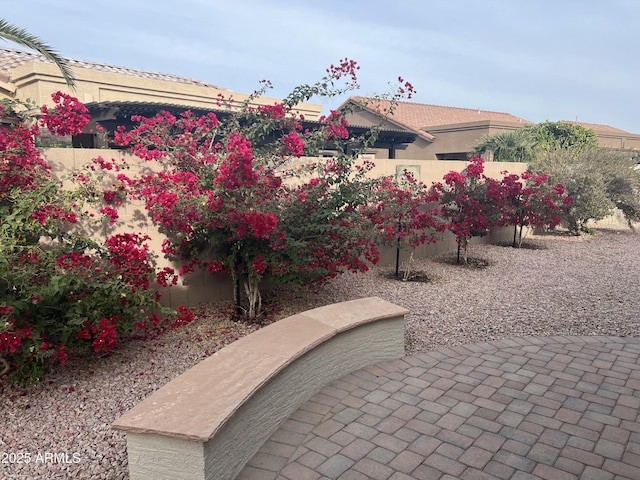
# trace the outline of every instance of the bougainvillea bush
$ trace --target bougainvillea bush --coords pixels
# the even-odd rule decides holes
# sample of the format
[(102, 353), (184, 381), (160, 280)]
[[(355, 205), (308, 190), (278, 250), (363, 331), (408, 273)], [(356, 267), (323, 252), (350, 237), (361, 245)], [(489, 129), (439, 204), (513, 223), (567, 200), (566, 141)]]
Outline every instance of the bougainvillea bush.
[(548, 176), (543, 173), (538, 174), (526, 171), (520, 175), (505, 173), (500, 182), (500, 196), (492, 199), (496, 205), (500, 205), (503, 212), (502, 218), (498, 222), (498, 226), (514, 226), (512, 246), (521, 248), (523, 237), (523, 231), (525, 227), (538, 228), (544, 227), (553, 228), (560, 224), (564, 210), (572, 204), (573, 198), (565, 194), (564, 186), (559, 183), (551, 186), (548, 182)]
[[(503, 172), (503, 178), (499, 180), (488, 177), (484, 174), (484, 159), (478, 156), (471, 159), (467, 168), (460, 172), (452, 171), (443, 176), (443, 182), (435, 182), (432, 187), (434, 196), (440, 204), (440, 214), (450, 231), (455, 235), (458, 246), (458, 263), (462, 252), (462, 261), (467, 264), (467, 247), (471, 238), (475, 236), (483, 237), (489, 234), (497, 227), (514, 226), (513, 246), (520, 246), (522, 241), (522, 231), (525, 226), (553, 228), (560, 223), (560, 216), (564, 208), (571, 204), (572, 198), (566, 195), (562, 184), (549, 185), (545, 174), (534, 174), (527, 171), (519, 175)], [(518, 228), (521, 235), (516, 239)]]
[(454, 234), (458, 245), (458, 262), (462, 253), (462, 262), (467, 263), (467, 249), (470, 239), (475, 236), (482, 237), (488, 235), (497, 224), (502, 215), (502, 205), (494, 203), (493, 199), (502, 199), (502, 194), (499, 183), (495, 180), (484, 175), (484, 160), (480, 157), (474, 157), (470, 161), (468, 166), (462, 172), (450, 171), (443, 178), (443, 182), (435, 182), (432, 187), (434, 195), (440, 205), (440, 214), (447, 225), (447, 229)]
[[(227, 108), (225, 115), (196, 116), (188, 112), (178, 116), (163, 112), (152, 118), (134, 117), (138, 125), (131, 130), (119, 129), (114, 139), (142, 160), (160, 164), (155, 173), (134, 177), (118, 174), (119, 187), (132, 198), (143, 200), (150, 217), (166, 237), (162, 251), (170, 258), (182, 262), (181, 275), (197, 269), (229, 275), (236, 285), (236, 300), (240, 306), (240, 285), (244, 285), (248, 306), (242, 307), (250, 319), (259, 316), (261, 306), (261, 287), (265, 282), (298, 285), (321, 284), (342, 271), (361, 271), (377, 261), (378, 252), (359, 208), (368, 203), (374, 182), (367, 174), (372, 166), (359, 160), (359, 154), (372, 146), (378, 132), (375, 127), (359, 138), (350, 136), (343, 111), (332, 111), (310, 127), (303, 127), (304, 118), (295, 107), (315, 96), (333, 96), (357, 87), (357, 63), (346, 59), (328, 69), (325, 76), (315, 84), (296, 87), (282, 102), (256, 106), (257, 100), (270, 86), (267, 82), (243, 103), (219, 96), (219, 106)], [(411, 95), (413, 87), (399, 78), (399, 88), (389, 96), (394, 99)], [(313, 163), (301, 158), (316, 155), (326, 147), (336, 152), (335, 156)]]
[(377, 235), (375, 239), (377, 244), (391, 246), (396, 248), (396, 267), (395, 276), (399, 278), (399, 259), (401, 250), (409, 248), (411, 252), (409, 259), (403, 273), (403, 280), (408, 280), (411, 274), (411, 261), (414, 249), (426, 243), (434, 243), (438, 240), (438, 236), (446, 227), (439, 217), (439, 210), (435, 202), (437, 197), (432, 189), (412, 176), (410, 172), (406, 171), (398, 179), (389, 177), (380, 179), (372, 192), (372, 197), (369, 203), (361, 208), (361, 214), (368, 219)]
[(90, 120), (86, 108), (74, 98), (59, 92), (53, 95), (54, 107), (49, 109), (43, 107), (38, 122), (20, 115), (22, 102), (6, 102), (0, 108), (0, 270), (0, 373), (11, 373), (12, 379), (24, 383), (37, 382), (52, 364), (64, 364), (75, 354), (88, 351), (100, 354), (112, 350), (119, 336), (161, 321), (158, 313), (167, 312), (160, 306), (154, 285), (156, 274), (145, 236), (133, 233), (116, 234), (99, 242), (78, 233), (77, 225), (89, 219), (83, 208), (83, 191), (62, 190), (60, 180), (51, 176), (51, 169), (33, 143), (43, 127), (53, 135), (67, 135), (80, 133)]

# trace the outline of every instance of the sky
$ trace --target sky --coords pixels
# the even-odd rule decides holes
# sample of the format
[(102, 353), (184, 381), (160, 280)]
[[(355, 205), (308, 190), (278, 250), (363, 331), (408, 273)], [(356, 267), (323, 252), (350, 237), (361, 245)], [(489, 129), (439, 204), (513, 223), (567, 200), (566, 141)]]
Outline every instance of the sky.
[[(640, 0), (321, 0), (170, 0), (0, 0), (3, 19), (36, 35), (66, 57), (183, 76), (211, 83), (236, 92), (252, 93), (262, 78), (274, 83), (269, 97), (283, 98), (297, 85), (314, 83), (323, 76), (327, 67), (345, 57), (358, 61), (360, 89), (350, 94), (368, 96), (387, 92), (399, 76), (412, 83), (417, 92), (411, 102), (504, 112), (535, 122), (568, 120), (609, 125), (634, 133), (640, 133)], [(311, 100), (322, 104), (325, 112), (340, 105), (346, 97)], [(9, 42), (0, 41), (0, 46), (17, 47)]]

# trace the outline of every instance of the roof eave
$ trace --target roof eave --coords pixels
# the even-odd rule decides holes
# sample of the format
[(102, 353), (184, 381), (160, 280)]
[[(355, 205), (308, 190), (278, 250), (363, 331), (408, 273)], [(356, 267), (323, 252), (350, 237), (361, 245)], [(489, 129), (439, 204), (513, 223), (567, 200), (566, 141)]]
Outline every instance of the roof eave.
[[(433, 142), (435, 140), (435, 136), (425, 131), (404, 123), (395, 119), (390, 116), (383, 116), (385, 120), (399, 127), (400, 129), (407, 130), (414, 132), (420, 137), (429, 142)], [(374, 109), (367, 106), (367, 105), (357, 101), (354, 97), (351, 97), (345, 101), (339, 108), (341, 108), (351, 103), (377, 116), (382, 116), (382, 114)]]

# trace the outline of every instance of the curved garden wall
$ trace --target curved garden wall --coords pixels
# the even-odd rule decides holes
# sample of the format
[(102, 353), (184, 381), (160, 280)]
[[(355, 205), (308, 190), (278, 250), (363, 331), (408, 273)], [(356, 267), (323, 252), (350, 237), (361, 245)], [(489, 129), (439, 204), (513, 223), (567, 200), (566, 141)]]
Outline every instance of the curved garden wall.
[(322, 387), (350, 372), (376, 362), (404, 356), (404, 317), (409, 311), (376, 297), (372, 297), (329, 305), (304, 312), (276, 322), (237, 341), (217, 352), (155, 392), (117, 420), (112, 426), (126, 432), (130, 479), (138, 479), (233, 479), (283, 421)]

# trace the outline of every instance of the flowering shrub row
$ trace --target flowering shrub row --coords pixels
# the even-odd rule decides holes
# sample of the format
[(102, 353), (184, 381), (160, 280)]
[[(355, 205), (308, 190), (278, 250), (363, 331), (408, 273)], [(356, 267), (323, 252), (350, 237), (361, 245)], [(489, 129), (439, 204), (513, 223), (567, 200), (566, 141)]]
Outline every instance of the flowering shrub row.
[[(482, 159), (473, 159), (464, 173), (450, 172), (441, 183), (428, 187), (407, 175), (400, 181), (369, 178), (373, 163), (357, 159), (376, 140), (376, 126), (361, 138), (350, 137), (343, 111), (334, 111), (320, 118), (316, 129), (305, 129), (295, 106), (317, 94), (330, 96), (354, 87), (356, 80), (356, 62), (345, 60), (327, 70), (327, 75), (317, 84), (298, 86), (290, 96), (278, 103), (253, 107), (250, 103), (268, 87), (268, 82), (242, 105), (220, 96), (218, 100), (233, 112), (219, 119), (214, 113), (199, 118), (188, 112), (176, 117), (164, 111), (152, 118), (135, 117), (139, 125), (131, 130), (119, 129), (114, 138), (142, 160), (161, 163), (156, 173), (134, 177), (117, 174), (117, 190), (133, 198), (143, 200), (151, 219), (167, 237), (163, 247), (165, 255), (182, 263), (181, 276), (201, 267), (211, 273), (227, 272), (235, 283), (236, 301), (240, 307), (240, 287), (242, 283), (249, 303), (246, 313), (251, 319), (260, 313), (261, 299), (260, 284), (267, 280), (271, 283), (321, 284), (342, 271), (365, 271), (378, 260), (377, 244), (387, 243), (414, 248), (422, 243), (435, 241), (439, 232), (451, 230), (464, 251), (471, 236), (484, 235), (496, 227), (509, 224), (520, 226), (556, 223), (557, 200), (541, 189), (543, 180), (535, 187), (523, 189), (518, 176), (508, 174), (501, 182), (484, 177)], [(389, 95), (391, 107), (380, 115), (392, 115), (398, 99), (412, 96), (413, 86), (399, 76), (397, 90)], [(337, 155), (316, 163), (303, 163), (299, 157), (315, 155), (320, 148), (332, 148)], [(349, 81), (342, 89), (334, 86), (340, 77)], [(100, 168), (113, 168), (110, 163), (100, 163)]]
[[(248, 318), (260, 315), (262, 282), (302, 285), (321, 284), (343, 271), (365, 271), (378, 261), (378, 243), (412, 247), (435, 241), (439, 232), (451, 230), (463, 250), (472, 236), (485, 235), (497, 226), (556, 225), (561, 207), (569, 203), (560, 185), (548, 188), (544, 175), (505, 175), (501, 181), (485, 177), (481, 158), (472, 159), (465, 172), (450, 172), (430, 188), (407, 174), (399, 182), (389, 178), (371, 179), (372, 163), (359, 157), (376, 142), (377, 127), (356, 138), (350, 136), (344, 110), (333, 111), (309, 129), (295, 107), (315, 95), (332, 96), (357, 86), (357, 63), (346, 59), (328, 69), (326, 76), (314, 85), (301, 85), (281, 102), (253, 107), (253, 101), (269, 87), (268, 81), (242, 105), (220, 95), (218, 102), (229, 107), (227, 116), (160, 113), (153, 118), (133, 117), (138, 124), (132, 130), (117, 129), (114, 140), (145, 162), (160, 163), (153, 173), (130, 176), (123, 160), (97, 158), (83, 170), (69, 177), (79, 188), (63, 192), (32, 142), (40, 125), (55, 134), (79, 134), (90, 121), (85, 107), (70, 96), (54, 94), (55, 108), (43, 109), (39, 124), (16, 123), (0, 129), (0, 283), (4, 293), (0, 300), (0, 360), (14, 370), (14, 377), (31, 381), (40, 378), (52, 362), (66, 363), (70, 355), (86, 350), (102, 353), (113, 349), (120, 335), (157, 326), (167, 311), (161, 307), (156, 287), (175, 285), (179, 277), (197, 269), (230, 275), (236, 286), (236, 301), (240, 307), (240, 286), (244, 285)], [(157, 271), (143, 234), (120, 233), (98, 242), (80, 234), (74, 226), (93, 217), (84, 207), (85, 202), (98, 203), (96, 222), (118, 223), (120, 207), (130, 200), (142, 200), (151, 219), (166, 237), (161, 250), (168, 258), (182, 262), (178, 275), (169, 267)], [(399, 99), (413, 95), (413, 86), (400, 77), (398, 89), (388, 95), (391, 107), (381, 115), (391, 115)], [(313, 164), (301, 159), (328, 147), (336, 152), (335, 156)], [(178, 307), (176, 325), (188, 323), (193, 317), (187, 308)], [(112, 175), (112, 187), (104, 190), (98, 187), (104, 175)], [(4, 118), (17, 118), (7, 107), (0, 112)], [(339, 79), (347, 81), (343, 87), (335, 86)]]
[(369, 220), (378, 236), (378, 242), (394, 245), (399, 249), (405, 247), (414, 248), (422, 244), (437, 241), (441, 232), (450, 231), (454, 234), (465, 263), (467, 259), (467, 245), (473, 236), (486, 236), (497, 227), (514, 226), (513, 246), (521, 246), (523, 227), (556, 227), (560, 222), (563, 214), (572, 202), (572, 198), (566, 195), (561, 184), (549, 185), (547, 176), (526, 171), (519, 175), (502, 172), (503, 179), (494, 179), (484, 175), (484, 160), (480, 157), (473, 157), (463, 172), (451, 171), (443, 176), (443, 182), (436, 182), (429, 187), (413, 178), (407, 171), (399, 183), (390, 178), (382, 179), (374, 190), (370, 203), (361, 209), (361, 213)]
[[(502, 180), (497, 180), (484, 175), (484, 160), (480, 157), (473, 157), (464, 172), (451, 171), (443, 177), (443, 182), (433, 184), (434, 199), (440, 203), (439, 214), (446, 223), (448, 229), (454, 234), (465, 263), (467, 259), (466, 253), (469, 240), (475, 236), (487, 236), (495, 227), (514, 226), (514, 246), (521, 244), (523, 227), (527, 226), (534, 227), (555, 227), (560, 223), (563, 210), (573, 202), (572, 198), (564, 194), (564, 187), (560, 184), (553, 186), (547, 185), (547, 175), (524, 172), (521, 176), (504, 171)], [(520, 235), (519, 240), (515, 239), (519, 227)]]

